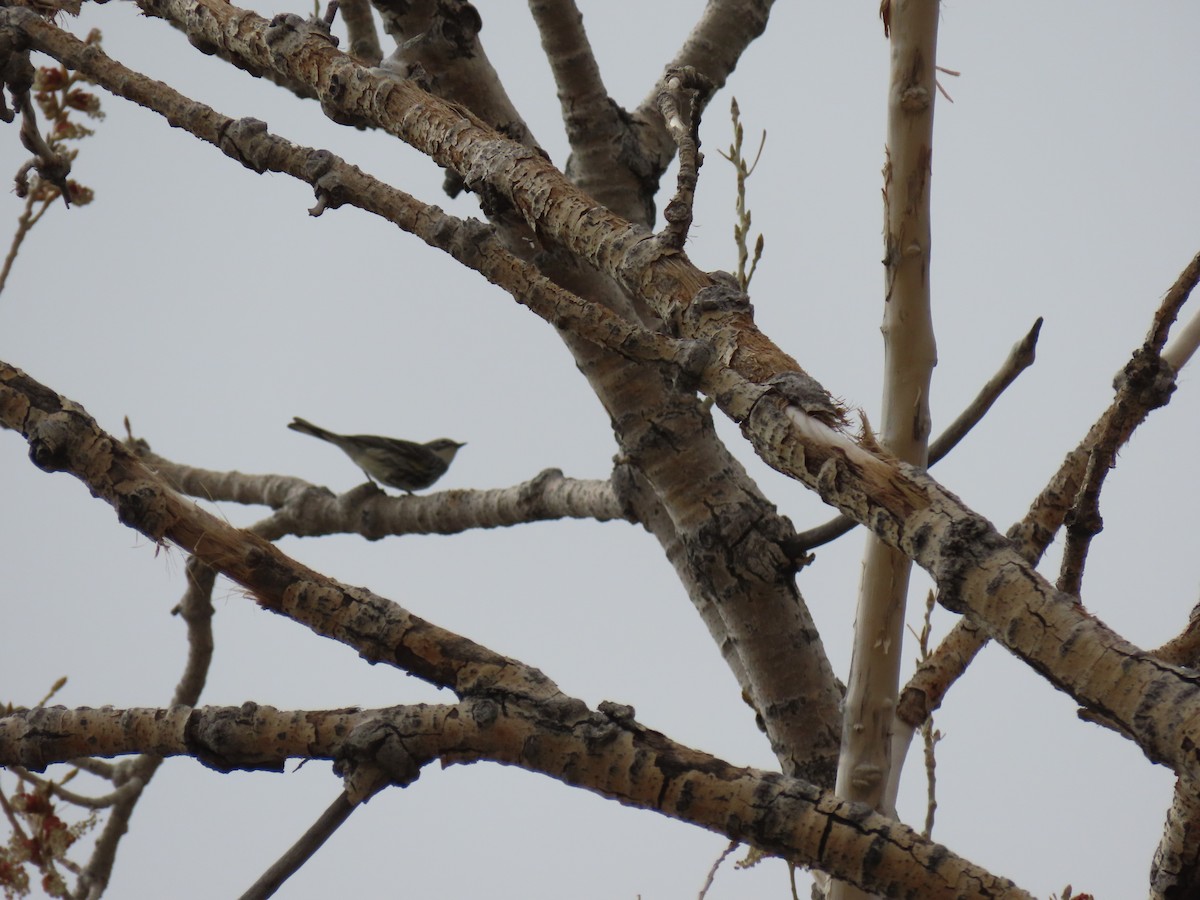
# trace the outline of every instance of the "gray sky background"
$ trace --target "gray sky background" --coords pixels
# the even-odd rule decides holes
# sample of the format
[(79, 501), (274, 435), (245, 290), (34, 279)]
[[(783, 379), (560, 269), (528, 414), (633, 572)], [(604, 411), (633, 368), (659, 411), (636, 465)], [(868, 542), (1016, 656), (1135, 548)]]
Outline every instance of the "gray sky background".
[[(257, 176), (150, 114), (103, 94), (106, 119), (83, 145), (73, 175), (97, 190), (93, 206), (52, 211), (28, 239), (0, 305), (0, 356), (82, 405), (114, 434), (125, 417), (164, 456), (206, 468), (293, 474), (342, 491), (363, 479), (339, 452), (284, 428), (294, 414), (338, 431), (469, 441), (441, 486), (484, 489), (517, 483), (550, 466), (577, 477), (606, 478), (614, 449), (608, 422), (553, 331), (495, 288), (386, 223), (349, 208), (309, 218), (310, 189), (281, 175)], [(1186, 3), (1026, 2), (943, 4), (939, 63), (963, 74), (941, 80), (956, 102), (938, 101), (934, 158), (934, 310), (940, 358), (932, 392), (936, 432), (956, 415), (1040, 314), (1046, 318), (1037, 361), (935, 475), (1002, 529), (1014, 522), (1111, 397), (1111, 379), (1142, 339), (1159, 298), (1200, 245), (1200, 118), (1196, 114), (1200, 5)], [(714, 152), (730, 142), (729, 96), (738, 96), (749, 141), (770, 132), (748, 199), (767, 248), (751, 290), (761, 328), (836, 394), (879, 419), (882, 279), (880, 190), (888, 51), (873, 3), (781, 3), (702, 125), (707, 154), (688, 254), (701, 269), (733, 268), (734, 171)], [(282, 549), (331, 576), (392, 598), (418, 614), (540, 668), (574, 696), (634, 704), (643, 723), (736, 763), (775, 767), (767, 744), (655, 541), (632, 525), (567, 522), (450, 537), (284, 540)], [(374, 798), (279, 896), (470, 896), (676, 899), (695, 896), (724, 839), (515, 770), (483, 764), (425, 772), (415, 785)], [(938, 841), (1043, 897), (1069, 884), (1105, 899), (1142, 895), (1173, 781), (1126, 740), (1075, 719), (1073, 703), (1001, 649), (988, 647), (940, 712)], [(55, 701), (68, 705), (159, 706), (168, 700), (184, 655), (183, 626), (168, 614), (183, 589), (183, 555), (156, 551), (73, 479), (35, 470), (18, 435), (0, 433), (0, 701), (33, 704), (61, 674), (71, 679)], [(279, 775), (216, 775), (185, 759), (162, 768), (123, 842), (110, 897), (235, 897), (308, 826), (340, 788), (323, 763)], [(1181, 629), (1198, 597), (1195, 454), (1200, 418), (1197, 376), (1185, 370), (1175, 400), (1137, 433), (1109, 480), (1083, 595), (1089, 608), (1136, 644), (1155, 647)], [(289, 140), (328, 147), (378, 177), (463, 215), (476, 213), (470, 198), (445, 199), (435, 165), (387, 136), (337, 128), (309, 103), (194, 52), (170, 27), (113, 2), (89, 9), (73, 30), (101, 27), (109, 54), (231, 115), (256, 115)], [(204, 703), (261, 702), (285, 708), (369, 707), (450, 698), (259, 609), (225, 581), (216, 589), (216, 657)], [(702, 3), (580, 2), (610, 93), (626, 107), (638, 104), (699, 14)], [(561, 166), (566, 156), (554, 86), (524, 4), (480, 2), (487, 51), (538, 138)], [(862, 537), (856, 533), (819, 553), (800, 581), (840, 675), (846, 674)], [(801, 529), (828, 518), (818, 499), (757, 461), (728, 421), (718, 425), (773, 500)], [(710, 897), (788, 897), (785, 866), (773, 861), (746, 873), (723, 867)], [(919, 761), (910, 760), (900, 812), (919, 827), (926, 791)], [(0, 171), (11, 174), (26, 157), (13, 127), (0, 130)], [(264, 511), (221, 507), (231, 522), (250, 523)], [(0, 200), (0, 221), (16, 222), (18, 199)], [(913, 584), (914, 625), (929, 582)], [(953, 617), (936, 613), (939, 635)]]

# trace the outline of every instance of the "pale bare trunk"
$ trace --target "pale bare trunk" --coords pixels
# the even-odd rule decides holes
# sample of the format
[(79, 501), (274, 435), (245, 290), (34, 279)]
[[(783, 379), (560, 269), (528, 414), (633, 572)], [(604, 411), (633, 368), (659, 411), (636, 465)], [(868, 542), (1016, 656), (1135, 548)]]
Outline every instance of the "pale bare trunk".
[[(928, 400), (930, 379), (936, 356), (929, 301), (930, 226), (929, 201), (938, 4), (935, 0), (900, 0), (890, 4), (891, 46), (887, 156), (884, 173), (886, 293), (882, 329), (885, 342), (885, 377), (880, 437), (884, 450), (904, 461), (923, 467), (926, 463), (930, 418)], [(890, 785), (898, 778), (901, 759), (892, 760), (892, 743), (911, 560), (874, 537), (868, 539), (859, 594), (852, 662), (847, 689), (837, 794), (894, 815)], [(831, 897), (841, 900), (870, 896), (844, 882), (832, 886)]]

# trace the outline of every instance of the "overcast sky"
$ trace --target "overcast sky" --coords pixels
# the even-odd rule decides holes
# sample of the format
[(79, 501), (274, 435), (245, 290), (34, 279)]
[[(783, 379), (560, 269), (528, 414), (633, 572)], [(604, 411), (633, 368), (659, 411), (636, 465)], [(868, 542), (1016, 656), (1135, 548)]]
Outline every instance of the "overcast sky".
[[(554, 466), (575, 477), (606, 478), (615, 450), (607, 420), (553, 330), (474, 275), (387, 224), (349, 207), (310, 218), (311, 189), (282, 175), (255, 175), (151, 114), (103, 94), (107, 118), (83, 145), (73, 175), (97, 191), (91, 207), (51, 211), (28, 239), (0, 304), (0, 357), (81, 404), (113, 434), (126, 416), (159, 454), (200, 467), (296, 475), (341, 492), (363, 478), (336, 450), (284, 428), (295, 414), (337, 431), (469, 441), (440, 487), (506, 487)], [(1015, 521), (1111, 397), (1111, 379), (1142, 339), (1159, 298), (1200, 245), (1199, 4), (1017, 1), (943, 5), (939, 58), (953, 105), (939, 96), (935, 126), (933, 296), (940, 357), (931, 397), (935, 433), (955, 416), (1039, 315), (1046, 317), (1037, 361), (935, 475), (1002, 530)], [(781, 3), (702, 124), (707, 154), (688, 254), (701, 269), (733, 268), (734, 171), (714, 151), (729, 143), (728, 97), (737, 95), (748, 136), (770, 133), (747, 197), (767, 249), (751, 289), (760, 327), (836, 394), (878, 420), (881, 359), (881, 180), (888, 50), (873, 3)], [(575, 697), (632, 703), (644, 724), (736, 763), (775, 767), (768, 745), (656, 542), (633, 525), (567, 522), (453, 537), (286, 539), (283, 550), (339, 580), (368, 587), (418, 614), (541, 669)], [(374, 798), (278, 896), (429, 896), (676, 900), (695, 896), (724, 839), (515, 770), (483, 764), (424, 772), (415, 785)], [(1102, 899), (1142, 895), (1173, 780), (1121, 737), (1075, 720), (1073, 703), (1001, 649), (989, 646), (940, 711), (937, 840), (1043, 897), (1069, 883)], [(168, 614), (183, 589), (183, 554), (157, 551), (72, 478), (35, 470), (19, 435), (0, 432), (0, 702), (35, 703), (62, 674), (71, 680), (55, 700), (66, 705), (162, 706), (169, 699), (185, 651), (182, 625)], [(309, 825), (341, 787), (324, 763), (283, 774), (217, 775), (186, 759), (162, 767), (122, 844), (110, 897), (235, 897)], [(1200, 384), (1188, 370), (1172, 403), (1139, 431), (1109, 479), (1083, 596), (1089, 608), (1136, 644), (1154, 647), (1180, 630), (1198, 596), (1195, 447), (1200, 435)], [(444, 198), (437, 167), (388, 136), (335, 127), (310, 103), (193, 51), (170, 26), (112, 2), (67, 25), (80, 34), (101, 26), (109, 54), (233, 116), (254, 115), (292, 141), (328, 147), (376, 176), (462, 215), (477, 214), (470, 198)], [(203, 703), (322, 708), (452, 699), (258, 608), (234, 586), (217, 584), (216, 657)], [(638, 105), (703, 8), (701, 2), (580, 2), (611, 95), (626, 107)], [(524, 3), (480, 3), (487, 51), (538, 139), (560, 165), (566, 156), (554, 86)], [(863, 536), (854, 534), (821, 551), (799, 580), (840, 676), (845, 676)], [(718, 426), (773, 501), (802, 529), (828, 518), (818, 499), (757, 461), (728, 421)], [(722, 869), (710, 898), (788, 897), (785, 866), (774, 861), (749, 872)], [(918, 827), (925, 811), (921, 766), (909, 765), (900, 814)], [(13, 173), (25, 157), (14, 127), (0, 128), (0, 172)], [(219, 513), (240, 525), (265, 513), (223, 506)], [(0, 222), (15, 223), (21, 201), (0, 199)], [(914, 624), (929, 582), (914, 581)], [(934, 620), (940, 635), (954, 622), (944, 610)]]

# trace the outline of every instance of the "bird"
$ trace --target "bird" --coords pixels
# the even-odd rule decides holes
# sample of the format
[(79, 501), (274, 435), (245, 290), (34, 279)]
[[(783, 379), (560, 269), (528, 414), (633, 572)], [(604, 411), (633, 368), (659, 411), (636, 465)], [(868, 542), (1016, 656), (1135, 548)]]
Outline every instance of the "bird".
[(340, 435), (316, 426), (301, 418), (294, 417), (288, 428), (317, 438), (337, 446), (359, 466), (370, 480), (411, 493), (430, 487), (445, 474), (459, 449), (466, 445), (446, 438), (440, 438), (424, 443), (370, 435)]

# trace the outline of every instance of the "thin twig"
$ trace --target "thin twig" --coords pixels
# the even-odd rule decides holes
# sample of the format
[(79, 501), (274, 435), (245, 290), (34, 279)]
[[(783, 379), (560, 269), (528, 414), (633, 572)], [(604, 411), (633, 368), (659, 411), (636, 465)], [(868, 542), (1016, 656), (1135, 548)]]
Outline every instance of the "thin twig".
[(717, 151), (735, 167), (737, 191), (736, 204), (737, 220), (734, 225), (734, 236), (738, 254), (738, 267), (736, 275), (741, 291), (746, 292), (764, 250), (764, 236), (760, 233), (755, 244), (754, 254), (747, 272), (746, 264), (750, 257), (747, 242), (752, 221), (751, 214), (746, 205), (746, 182), (757, 166), (765, 146), (766, 130), (763, 131), (758, 150), (753, 163), (748, 164), (742, 154), (744, 131), (740, 119), (740, 110), (735, 97), (731, 101), (731, 113), (734, 129), (734, 137), (728, 153)]
[(721, 865), (736, 849), (739, 845), (737, 841), (731, 841), (724, 850), (713, 863), (709, 870), (705, 881), (698, 895), (698, 900), (704, 900), (713, 883), (716, 873)]
[(39, 776), (20, 766), (8, 766), (14, 774), (66, 802), (88, 809), (104, 809), (112, 806), (131, 793), (127, 784), (107, 794), (91, 797), (77, 793), (66, 788), (60, 783)]
[[(9, 250), (0, 273), (0, 292), (2, 292), (22, 244), (28, 234), (41, 218), (52, 203), (53, 199), (39, 198), (32, 192), (26, 197), (24, 211), (19, 215), (17, 227)], [(36, 202), (41, 202), (41, 208), (34, 214), (33, 208)]]
[(357, 806), (349, 800), (347, 794), (343, 791), (302, 836), (241, 896), (241, 900), (264, 900), (274, 895), (286, 880), (304, 865), (341, 825), (347, 821)]
[[(216, 572), (193, 556), (187, 562), (187, 587), (179, 604), (173, 611), (181, 616), (187, 627), (188, 652), (183, 671), (173, 694), (172, 704), (176, 706), (195, 706), (205, 685), (213, 654), (212, 597)], [(162, 762), (161, 756), (144, 755), (112, 768), (111, 778), (118, 787), (105, 800), (111, 799), (111, 812), (97, 840), (80, 882), (81, 888), (87, 885), (104, 887), (108, 883), (118, 847), (128, 828), (128, 823), (145, 788), (153, 778)]]
[[(924, 759), (927, 782), (927, 805), (925, 821), (922, 833), (926, 838), (931, 837), (937, 808), (936, 789), (936, 745), (942, 734), (933, 728), (933, 717), (931, 713), (922, 724), (921, 730), (924, 746)], [(930, 655), (930, 640), (932, 629), (932, 616), (936, 603), (934, 592), (929, 590), (927, 597), (921, 632), (918, 636), (919, 662), (927, 660)]]

